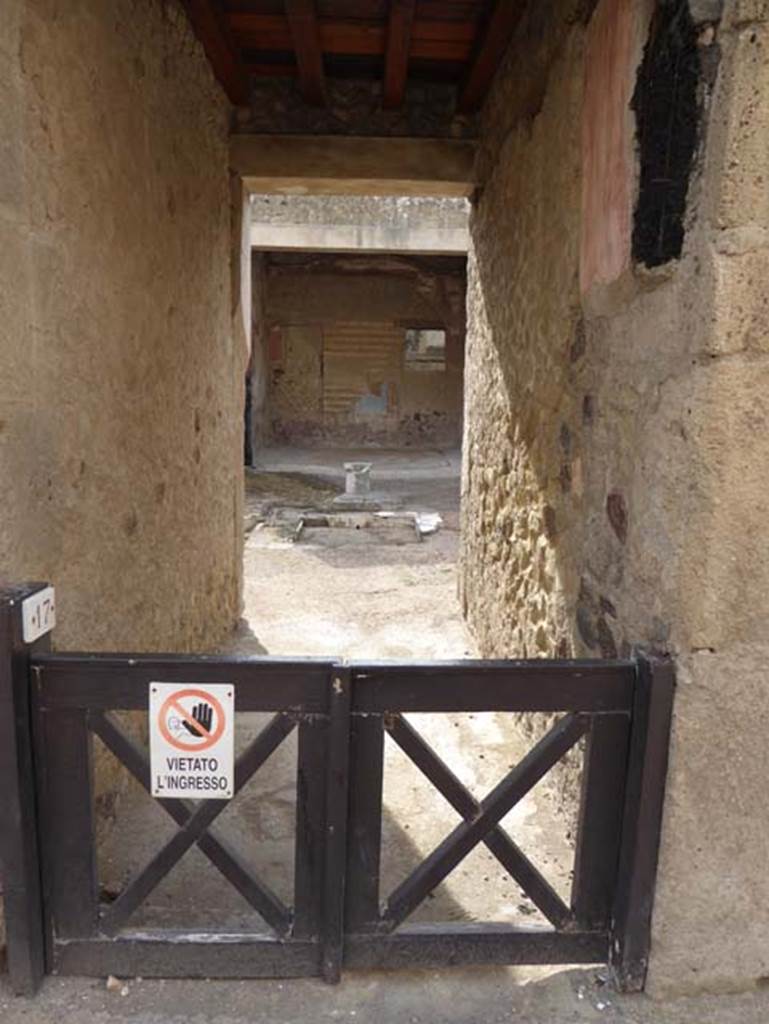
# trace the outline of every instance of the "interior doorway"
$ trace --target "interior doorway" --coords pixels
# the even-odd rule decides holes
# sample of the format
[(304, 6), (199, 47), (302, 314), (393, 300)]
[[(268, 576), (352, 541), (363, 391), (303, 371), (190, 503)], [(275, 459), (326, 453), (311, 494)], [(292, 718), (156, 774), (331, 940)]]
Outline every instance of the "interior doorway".
[[(246, 433), (250, 460), (246, 468), (245, 625), (253, 643), (271, 653), (337, 654), (382, 657), (468, 656), (473, 651), (462, 622), (456, 594), (464, 364), (466, 257), (469, 205), (466, 201), (401, 197), (281, 196), (252, 196), (253, 347), (248, 380)], [(361, 466), (357, 482), (345, 467)], [(300, 618), (301, 630), (285, 627)]]
[[(252, 198), (252, 264), (253, 324), (248, 433), (253, 447), (246, 474), (243, 621), (227, 653), (427, 662), (478, 657), (464, 620), (458, 594), (463, 415), (466, 266), (469, 206), (465, 200), (306, 196), (256, 196)], [(432, 795), (427, 781), (388, 733), (383, 744), (382, 892), (393, 887), (444, 838), (447, 806)], [(409, 721), (479, 798), (529, 748), (532, 735), (516, 728), (513, 715), (490, 713), (409, 716)], [(498, 917), (522, 927), (548, 923), (520, 886), (495, 867), (493, 854), (480, 848), (421, 906), (416, 921), (484, 921)], [(509, 819), (521, 848), (541, 863), (559, 898), (568, 901), (573, 852), (553, 789), (541, 784), (530, 792)], [(280, 786), (274, 798), (263, 792), (260, 798), (278, 821), (285, 810)], [(415, 805), (424, 809), (417, 822), (410, 812)]]

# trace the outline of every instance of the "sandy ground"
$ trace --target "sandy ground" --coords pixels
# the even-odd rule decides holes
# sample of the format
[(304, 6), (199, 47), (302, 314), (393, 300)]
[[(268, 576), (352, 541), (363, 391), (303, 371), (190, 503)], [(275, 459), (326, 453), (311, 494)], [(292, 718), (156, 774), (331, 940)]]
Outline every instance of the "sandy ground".
[[(294, 544), (283, 520), (286, 508), (328, 508), (342, 483), (341, 462), (358, 454), (278, 451), (269, 454), (248, 480), (245, 607), (243, 624), (227, 650), (268, 655), (308, 654), (360, 658), (428, 659), (473, 656), (472, 645), (463, 628), (456, 599), (458, 457), (433, 452), (406, 460), (398, 453), (376, 453), (376, 485), (390, 506), (441, 513), (443, 529), (420, 544), (402, 531), (309, 530)], [(344, 1021), (390, 1024), (475, 1024), (514, 1021), (536, 1024), (601, 1021), (611, 1024), (769, 1024), (769, 993), (683, 1000), (668, 1004), (614, 994), (600, 969), (456, 969), (388, 974), (347, 973), (340, 986), (330, 988), (315, 980), (242, 982), (146, 981), (129, 978), (123, 992), (107, 990), (103, 981), (50, 978), (36, 1001), (13, 1000), (0, 979), (0, 1019), (5, 1024), (46, 1024), (62, 1017), (84, 1024), (113, 1020), (149, 1024), (215, 1021), (221, 1024), (315, 1024)], [(220, 826), (285, 900), (291, 900), (293, 858), (295, 749), (290, 736), (222, 816)], [(454, 825), (457, 816), (393, 746), (386, 751), (383, 888), (389, 892)], [(195, 849), (183, 859), (132, 920), (131, 925), (262, 929), (261, 921)], [(508, 716), (411, 716), (411, 720), (472, 791), (482, 796), (525, 750)], [(505, 920), (530, 925), (541, 921), (537, 912), (484, 849), (474, 851), (411, 920)], [(123, 800), (118, 825), (100, 857), (100, 878), (107, 889), (117, 890), (173, 831), (168, 818), (134, 785)], [(571, 848), (547, 791), (540, 786), (502, 822), (564, 896), (568, 891)], [(262, 724), (261, 716), (244, 716), (237, 742), (241, 747)]]
[(126, 995), (106, 990), (104, 981), (48, 978), (41, 994), (32, 1001), (12, 998), (0, 979), (0, 1018), (4, 1024), (50, 1024), (63, 1021), (79, 1024), (279, 1024), (515, 1024), (759, 1024), (769, 1022), (769, 999), (766, 992), (727, 997), (689, 998), (663, 1004), (644, 997), (619, 998), (596, 984), (591, 972), (565, 971), (529, 983), (516, 978), (515, 971), (454, 969), (441, 972), (349, 975), (335, 988), (314, 980), (241, 982), (127, 981)]

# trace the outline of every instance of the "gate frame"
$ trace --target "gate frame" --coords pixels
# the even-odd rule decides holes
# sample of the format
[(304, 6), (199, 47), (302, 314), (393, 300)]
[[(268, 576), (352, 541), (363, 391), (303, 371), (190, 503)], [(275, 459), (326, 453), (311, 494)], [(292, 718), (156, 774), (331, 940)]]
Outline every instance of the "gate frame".
[[(40, 765), (34, 764), (41, 737), (36, 736), (30, 666), (32, 658), (50, 651), (50, 634), (29, 645), (22, 640), (21, 603), (48, 584), (30, 584), (0, 589), (0, 778), (4, 779), (0, 807), (0, 863), (3, 873), (10, 987), (19, 995), (34, 995), (51, 965), (52, 951), (43, 890), (41, 820), (37, 794)], [(675, 681), (672, 661), (636, 652), (633, 660), (621, 664), (634, 670), (634, 679), (622, 826), (608, 934), (608, 963), (621, 991), (642, 991), (647, 970)], [(345, 919), (351, 910), (344, 891), (349, 874), (347, 830), (358, 821), (354, 788), (348, 795), (350, 759), (360, 747), (360, 730), (377, 720), (362, 713), (354, 726), (353, 710), (356, 706), (356, 678), (373, 667), (324, 661), (329, 671), (328, 716), (325, 750), (324, 861), (321, 898), (322, 914), (318, 946), (320, 954), (319, 972), (328, 982), (338, 982), (345, 959), (346, 938), (361, 942)], [(583, 771), (582, 823), (593, 817), (600, 835), (601, 800), (584, 796), (603, 789), (587, 784), (591, 772), (597, 778), (612, 756), (593, 734), (588, 742)], [(488, 951), (495, 946), (494, 926), (484, 925), (479, 934), (461, 937), (456, 954), (481, 938)], [(581, 899), (589, 912), (597, 896), (576, 886), (575, 913)], [(601, 847), (594, 842), (579, 846), (580, 856), (601, 860)], [(539, 662), (511, 662), (507, 665), (539, 671), (555, 663)], [(598, 669), (607, 662), (570, 662), (575, 667)], [(425, 671), (429, 666), (416, 664), (401, 666), (401, 673)], [(508, 962), (487, 953), (481, 955), (481, 962)], [(594, 721), (605, 727), (612, 716), (596, 715)], [(575, 876), (591, 877), (575, 863)], [(448, 663), (433, 666), (445, 670)], [(446, 950), (451, 953), (451, 935)]]
[(23, 641), (22, 602), (47, 586), (38, 582), (0, 589), (0, 778), (3, 787), (0, 799), (0, 867), (5, 914), (8, 971), (13, 991), (19, 995), (33, 995), (41, 985), (48, 963), (45, 935), (35, 769), (33, 758), (32, 720), (29, 665), (32, 654), (50, 650), (50, 633), (31, 644)]

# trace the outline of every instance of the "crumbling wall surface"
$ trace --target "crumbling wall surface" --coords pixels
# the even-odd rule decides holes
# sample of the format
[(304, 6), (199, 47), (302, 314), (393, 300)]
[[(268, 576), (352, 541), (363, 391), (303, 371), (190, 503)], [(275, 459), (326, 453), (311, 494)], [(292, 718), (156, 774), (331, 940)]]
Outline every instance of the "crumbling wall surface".
[(231, 277), (231, 202), (227, 157), (228, 106), (177, 0), (13, 0), (4, 2), (0, 30), (0, 445), (3, 510), (0, 519), (0, 571), (3, 577), (49, 579), (57, 585), (59, 621), (54, 641), (62, 648), (201, 649), (217, 643), (239, 613), (239, 558), (243, 388), (246, 352), (233, 327), (242, 288)]
[(263, 254), (251, 251), (252, 298), (251, 323), (251, 352), (249, 360), (247, 380), (247, 452), (251, 457), (251, 463), (256, 458), (259, 450), (267, 443), (269, 435), (268, 386), (269, 379), (268, 344), (265, 303), (266, 299), (265, 268), (265, 258)]
[[(628, 655), (635, 645), (675, 657), (678, 683), (648, 986), (653, 995), (749, 988), (769, 977), (769, 891), (765, 879), (769, 810), (765, 795), (769, 764), (763, 718), (769, 645), (769, 547), (763, 541), (769, 496), (766, 468), (769, 463), (769, 320), (765, 284), (769, 270), (769, 191), (765, 185), (769, 129), (769, 10), (765, 4), (730, 0), (717, 24), (717, 5), (692, 5), (701, 55), (699, 150), (690, 176), (682, 256), (650, 271), (631, 259), (630, 218), (619, 192), (580, 223), (581, 173), (591, 160), (580, 157), (580, 116), (591, 117), (588, 97), (602, 95), (591, 74), (607, 75), (619, 98), (609, 127), (616, 158), (594, 174), (634, 173), (626, 202), (637, 195), (634, 143), (625, 101), (633, 92), (651, 11), (628, 0), (601, 0), (588, 27), (580, 23), (570, 3), (541, 4), (550, 35), (537, 34), (534, 14), (525, 21), (509, 58), (516, 74), (501, 75), (484, 115), (483, 141), (487, 178), (475, 212), (469, 281), (462, 578), (463, 601), (484, 655)], [(595, 61), (596, 27), (629, 14), (634, 17), (626, 36), (629, 82), (619, 82), (616, 61)], [(543, 86), (527, 104), (521, 82), (537, 78)], [(579, 250), (592, 261), (579, 288)]]
[[(552, 6), (553, 23), (540, 22), (536, 11), (523, 22), (520, 48), (527, 53), (520, 70), (500, 75), (485, 112), (480, 158), (485, 183), (471, 222), (473, 244), (468, 263), (468, 279), (463, 490), (463, 548), (461, 584), (464, 607), (483, 654), (552, 655), (571, 651), (567, 596), (573, 594), (578, 573), (577, 559), (563, 555), (579, 532), (580, 467), (574, 464), (579, 403), (575, 374), (584, 340), (579, 323), (578, 267), (582, 30), (568, 23), (569, 3)], [(548, 66), (547, 89), (534, 90), (531, 78)], [(571, 457), (571, 476), (559, 472)]]
[[(266, 315), (271, 337), (269, 406), (272, 439), (281, 443), (339, 445), (402, 445), (407, 446), (458, 445), (461, 435), (465, 318), (464, 258), (345, 255), (335, 254), (271, 254), (266, 281)], [(404, 361), (406, 327), (434, 327), (446, 331), (446, 360), (442, 369), (414, 369)]]
[(465, 228), (469, 212), (469, 200), (441, 197), (338, 196), (314, 195), (301, 196), (257, 195), (251, 197), (251, 214), (254, 221), (275, 225), (288, 224), (347, 224), (357, 226), (375, 226), (415, 228)]
[(449, 83), (421, 81), (407, 82), (405, 102), (396, 109), (382, 109), (382, 80), (330, 77), (326, 78), (326, 102), (318, 107), (305, 103), (297, 78), (255, 78), (252, 82), (250, 109), (238, 108), (236, 130), (245, 132), (287, 134), (379, 136), (384, 137), (437, 137), (470, 138), (475, 135), (475, 116), (456, 114), (456, 86)]

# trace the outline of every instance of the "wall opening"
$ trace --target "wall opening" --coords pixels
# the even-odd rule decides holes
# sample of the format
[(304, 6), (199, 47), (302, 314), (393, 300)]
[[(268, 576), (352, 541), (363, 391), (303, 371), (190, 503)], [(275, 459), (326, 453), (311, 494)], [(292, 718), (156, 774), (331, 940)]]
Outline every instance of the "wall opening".
[(696, 31), (687, 0), (660, 0), (653, 16), (632, 102), (636, 117), (640, 169), (639, 192), (634, 218), (632, 243), (633, 259), (649, 267), (655, 267), (680, 257), (684, 243), (686, 208), (689, 181), (698, 140), (700, 63)]
[(438, 328), (407, 328), (405, 332), (404, 359), (404, 365), (408, 370), (442, 372), (446, 371), (446, 331)]
[[(251, 196), (252, 297), (253, 305), (245, 481), (244, 612), (262, 648), (272, 654), (364, 654), (369, 657), (458, 657), (470, 652), (456, 586), (459, 524), (469, 203), (445, 198), (267, 194)], [(367, 487), (346, 488), (350, 468), (366, 466)]]

